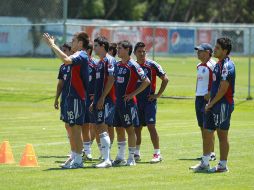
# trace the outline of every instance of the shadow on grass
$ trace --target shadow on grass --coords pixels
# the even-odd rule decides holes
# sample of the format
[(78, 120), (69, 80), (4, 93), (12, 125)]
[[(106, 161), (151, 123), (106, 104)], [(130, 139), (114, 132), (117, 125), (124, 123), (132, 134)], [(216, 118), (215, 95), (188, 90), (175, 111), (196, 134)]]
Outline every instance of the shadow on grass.
[(38, 156), (38, 158), (68, 158), (68, 156), (59, 156), (52, 155), (48, 156)]
[(200, 158), (180, 158), (177, 160), (186, 161), (198, 161), (202, 159)]
[[(77, 169), (82, 170), (80, 169), (84, 170), (93, 169), (99, 169), (97, 170), (101, 169), (103, 168), (96, 168), (94, 167), (96, 166), (92, 165), (90, 166), (86, 166), (83, 168), (69, 169), (61, 168), (62, 167), (49, 168), (41, 171), (59, 171), (74, 170), (79, 170)], [(111, 169), (109, 168), (104, 168), (102, 169)]]

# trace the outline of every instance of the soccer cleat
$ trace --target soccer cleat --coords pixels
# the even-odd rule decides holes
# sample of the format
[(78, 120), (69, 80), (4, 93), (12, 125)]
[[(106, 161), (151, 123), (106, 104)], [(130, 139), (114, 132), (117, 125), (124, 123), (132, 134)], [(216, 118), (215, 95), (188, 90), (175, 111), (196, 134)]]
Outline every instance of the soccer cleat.
[(66, 163), (61, 164), (60, 167), (65, 168), (69, 168), (70, 166), (70, 164), (72, 160), (73, 159), (69, 158), (64, 162)]
[(93, 159), (91, 154), (86, 154), (88, 155), (84, 154), (83, 155), (82, 157), (84, 161), (92, 161)]
[(229, 170), (227, 166), (225, 167), (223, 167), (219, 162), (218, 165), (208, 170), (209, 173), (217, 173), (228, 172)]
[(161, 162), (162, 160), (162, 156), (161, 158), (160, 154), (155, 154), (154, 153), (153, 158), (150, 162), (151, 164)]
[(136, 164), (135, 159), (128, 159), (126, 165), (127, 166), (135, 166)]
[(96, 165), (95, 164), (95, 168), (107, 168), (112, 167), (112, 165), (111, 161), (107, 160), (109, 161), (104, 161)]
[(210, 161), (215, 161), (216, 160), (216, 156), (215, 153), (211, 153), (210, 156)]
[(136, 162), (141, 161), (141, 159), (140, 155), (136, 154), (134, 154), (134, 158)]
[(70, 164), (70, 165), (69, 169), (73, 169), (82, 168), (84, 167), (83, 161), (79, 162), (81, 163), (75, 162), (75, 160), (72, 160)]
[(113, 161), (112, 166), (117, 167), (122, 166), (126, 166), (127, 163), (126, 160), (117, 158)]
[(210, 168), (210, 165), (209, 164), (207, 165), (204, 164), (202, 160), (200, 163), (194, 166), (191, 166), (190, 169), (191, 169), (195, 172), (205, 172), (203, 171), (207, 172)]

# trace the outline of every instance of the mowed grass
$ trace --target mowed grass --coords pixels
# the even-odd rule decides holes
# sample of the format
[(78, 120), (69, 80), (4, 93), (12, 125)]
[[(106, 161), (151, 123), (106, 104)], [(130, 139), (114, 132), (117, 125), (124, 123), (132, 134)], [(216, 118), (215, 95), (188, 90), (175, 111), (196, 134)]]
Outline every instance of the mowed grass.
[[(0, 165), (0, 189), (8, 190), (19, 189), (59, 189), (63, 190), (76, 189), (176, 189), (254, 189), (254, 148), (254, 102), (244, 100), (247, 96), (247, 87), (248, 59), (235, 57), (235, 61), (237, 69), (236, 92), (236, 103), (235, 110), (232, 116), (231, 127), (229, 132), (230, 142), (229, 165), (230, 172), (219, 174), (193, 173), (188, 168), (198, 162), (195, 158), (201, 156), (201, 138), (199, 128), (197, 127), (194, 109), (194, 99), (177, 100), (173, 99), (159, 99), (158, 104), (157, 127), (160, 137), (161, 151), (164, 159), (162, 163), (153, 165), (149, 164), (153, 151), (147, 129), (143, 129), (142, 156), (142, 162), (135, 167), (127, 167), (103, 169), (95, 169), (90, 166), (98, 161), (86, 162), (86, 168), (74, 170), (61, 170), (58, 165), (65, 161), (69, 148), (64, 125), (59, 119), (59, 111), (54, 110), (53, 105), (59, 65), (61, 61), (54, 59), (0, 58), (0, 141), (8, 140), (10, 142), (16, 163), (9, 165)], [(197, 59), (192, 58), (161, 58), (157, 59), (169, 74), (170, 82), (163, 96), (175, 96), (194, 97), (196, 68)], [(33, 143), (40, 167), (36, 168), (23, 168), (18, 165), (25, 147), (26, 143)], [(93, 148), (93, 157), (98, 158), (98, 150), (95, 142)], [(112, 158), (116, 155), (117, 148), (115, 139), (112, 151)], [(216, 137), (216, 152), (219, 158), (218, 141)], [(212, 167), (218, 162), (211, 162)], [(252, 76), (252, 91), (254, 82)]]

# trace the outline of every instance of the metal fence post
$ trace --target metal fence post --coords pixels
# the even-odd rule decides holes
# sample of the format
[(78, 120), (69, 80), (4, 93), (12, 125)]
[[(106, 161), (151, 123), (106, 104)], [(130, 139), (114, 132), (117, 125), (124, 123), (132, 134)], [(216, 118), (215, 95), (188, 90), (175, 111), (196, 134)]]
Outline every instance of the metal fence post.
[(252, 45), (251, 47), (252, 43), (252, 29), (253, 28), (249, 27), (249, 56), (248, 71), (248, 95), (247, 100), (251, 100), (252, 99), (251, 94), (251, 53), (252, 55), (251, 49)]
[(68, 0), (63, 0), (63, 25), (64, 29), (63, 34), (63, 42), (66, 42), (67, 38), (67, 25), (66, 25), (68, 13)]
[(152, 48), (153, 46), (152, 51), (152, 59), (155, 60), (155, 32), (156, 28), (157, 27), (153, 26), (153, 39), (152, 44), (153, 44)]

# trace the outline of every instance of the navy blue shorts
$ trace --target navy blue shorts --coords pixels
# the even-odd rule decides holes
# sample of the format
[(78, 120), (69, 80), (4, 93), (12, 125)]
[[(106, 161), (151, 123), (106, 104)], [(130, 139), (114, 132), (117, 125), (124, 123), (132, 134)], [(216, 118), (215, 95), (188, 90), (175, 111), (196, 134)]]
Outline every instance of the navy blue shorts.
[(207, 102), (204, 98), (204, 96), (196, 96), (195, 103), (196, 116), (199, 128), (200, 127), (204, 127), (206, 125), (205, 118), (205, 106), (207, 103)]
[(156, 122), (157, 103), (157, 101), (156, 100), (152, 101), (141, 101), (139, 100), (137, 105), (138, 107), (138, 112), (139, 122), (141, 126), (147, 126), (147, 124), (155, 124)]
[(231, 115), (233, 111), (233, 105), (226, 103), (216, 103), (211, 109), (211, 110), (205, 113), (205, 117), (206, 123), (205, 128), (211, 130), (221, 129), (224, 130), (229, 130), (230, 124)]
[(61, 114), (62, 116), (62, 120), (66, 123), (67, 123), (71, 126), (77, 125), (81, 125), (80, 126), (84, 124), (85, 110), (85, 101), (83, 100), (71, 97), (67, 97), (64, 102), (63, 109), (62, 108), (63, 113)]
[(139, 127), (139, 120), (138, 115), (137, 106), (134, 102), (130, 101), (129, 102), (125, 102), (121, 104), (117, 104), (116, 106), (114, 118), (114, 126), (119, 127), (125, 127), (125, 128), (129, 127), (133, 125), (135, 127)]
[(115, 111), (115, 105), (111, 99), (107, 97), (105, 100), (104, 108), (105, 109), (101, 110), (96, 109), (96, 103), (94, 103), (93, 108), (93, 114), (95, 121), (96, 124), (100, 124), (104, 123), (110, 126), (114, 125), (113, 124), (114, 117)]
[(85, 116), (84, 123), (86, 124), (91, 123), (95, 123), (94, 113), (93, 115), (93, 113), (89, 111), (89, 106), (91, 105), (92, 101), (91, 97), (90, 97), (86, 99)]

